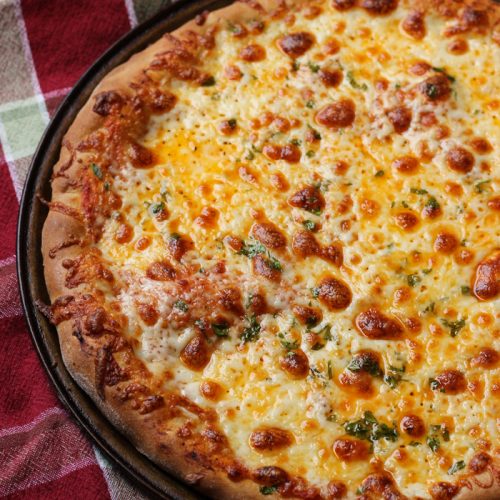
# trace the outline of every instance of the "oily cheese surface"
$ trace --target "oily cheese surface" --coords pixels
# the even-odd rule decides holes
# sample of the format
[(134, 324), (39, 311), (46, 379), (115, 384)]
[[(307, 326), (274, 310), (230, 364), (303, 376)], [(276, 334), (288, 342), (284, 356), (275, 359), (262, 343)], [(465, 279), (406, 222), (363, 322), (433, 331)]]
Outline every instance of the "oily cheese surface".
[[(153, 154), (154, 164), (142, 169), (127, 161), (106, 171), (107, 187), (123, 201), (103, 223), (102, 236), (94, 244), (117, 281), (113, 289), (104, 289), (105, 301), (125, 317), (123, 335), (162, 390), (177, 392), (216, 414), (218, 424), (235, 456), (250, 469), (274, 465), (324, 491), (333, 479), (344, 482), (349, 496), (362, 495), (361, 482), (378, 467), (391, 474), (402, 495), (427, 498), (432, 484), (465, 478), (472, 458), (481, 450), (494, 456), (498, 451), (499, 343), (498, 276), (499, 270), (500, 46), (479, 30), (445, 37), (444, 30), (461, 22), (424, 11), (425, 35), (403, 28), (410, 11), (404, 4), (379, 16), (359, 7), (339, 11), (329, 2), (314, 2), (315, 8), (298, 8), (241, 35), (239, 24), (216, 19), (215, 44), (202, 66), (214, 78), (195, 86), (172, 76), (164, 77), (160, 83), (177, 97), (174, 109), (151, 116), (139, 143)], [(285, 445), (258, 447), (252, 438), (257, 430), (282, 429), (290, 439)], [(210, 355), (201, 363), (185, 350), (202, 332)], [(176, 278), (160, 279), (151, 269), (155, 262), (176, 268)], [(293, 373), (289, 362), (299, 355), (307, 371)], [(424, 426), (412, 433), (403, 423), (410, 416)], [(100, 181), (105, 167), (94, 161), (88, 167)], [(355, 441), (359, 454), (346, 455), (345, 441)], [(218, 388), (218, 397), (207, 397), (207, 383)], [(256, 295), (267, 304), (261, 311), (253, 306)], [(261, 493), (277, 493), (275, 485), (264, 485)], [(485, 280), (486, 294), (477, 287), (480, 274)], [(460, 51), (449, 46), (458, 39), (464, 43)], [(311, 37), (304, 51), (304, 33)]]

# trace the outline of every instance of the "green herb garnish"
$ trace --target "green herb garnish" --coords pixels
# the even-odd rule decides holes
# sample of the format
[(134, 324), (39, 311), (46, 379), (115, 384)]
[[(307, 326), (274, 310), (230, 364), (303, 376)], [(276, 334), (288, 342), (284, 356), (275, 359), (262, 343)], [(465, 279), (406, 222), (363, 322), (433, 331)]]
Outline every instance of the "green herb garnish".
[(446, 319), (441, 319), (442, 324), (447, 327), (450, 328), (450, 333), (451, 337), (456, 337), (462, 328), (464, 328), (466, 324), (465, 319), (461, 319), (456, 321), (449, 321)]
[(448, 474), (452, 475), (461, 470), (464, 468), (465, 468), (465, 462), (462, 460), (456, 462), (447, 470)]
[(390, 441), (396, 441), (398, 438), (398, 433), (396, 427), (397, 426), (391, 427), (384, 423), (379, 423), (371, 411), (365, 411), (363, 418), (353, 422), (348, 422), (343, 425), (346, 433), (359, 439), (363, 439), (372, 442), (377, 441), (382, 438), (384, 438)]
[(180, 299), (174, 303), (174, 308), (175, 308), (183, 312), (187, 312), (189, 308), (189, 307), (186, 302)]
[(104, 179), (103, 178), (103, 173), (101, 169), (97, 164), (93, 163), (92, 162), (90, 166), (95, 176), (100, 180)]
[(246, 318), (249, 324), (243, 331), (241, 338), (245, 343), (248, 342), (257, 340), (258, 337), (261, 330), (261, 327), (256, 318), (254, 314), (251, 316)]
[(227, 323), (214, 323), (212, 324), (212, 328), (216, 336), (221, 337), (228, 337), (229, 333), (228, 334), (229, 326)]

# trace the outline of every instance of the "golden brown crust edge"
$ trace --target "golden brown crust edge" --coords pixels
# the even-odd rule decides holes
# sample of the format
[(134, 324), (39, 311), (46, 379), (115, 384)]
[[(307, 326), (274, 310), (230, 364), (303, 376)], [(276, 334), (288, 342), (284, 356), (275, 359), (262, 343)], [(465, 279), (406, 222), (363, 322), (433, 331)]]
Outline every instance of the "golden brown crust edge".
[[(82, 350), (79, 342), (73, 334), (70, 323), (66, 320), (57, 327), (64, 362), (71, 375), (92, 399), (102, 412), (140, 451), (171, 473), (180, 477), (205, 493), (217, 497), (223, 494), (225, 498), (261, 498), (258, 485), (249, 480), (232, 482), (222, 470), (209, 470), (187, 459), (182, 440), (172, 431), (158, 431), (164, 422), (162, 409), (142, 416), (121, 400), (115, 387), (106, 387), (106, 400), (101, 399), (95, 385), (95, 368), (94, 357)], [(92, 111), (95, 94), (112, 89), (131, 95), (129, 83), (142, 75), (142, 71), (154, 58), (155, 54), (167, 50), (172, 42), (162, 38), (110, 72), (94, 90), (91, 96), (80, 112), (65, 136), (59, 160), (54, 167), (54, 172), (71, 157), (70, 145), (76, 145), (85, 137), (102, 126), (104, 120)], [(62, 260), (79, 256), (81, 248), (77, 246), (62, 249), (54, 256), (50, 256), (50, 250), (72, 237), (83, 237), (84, 226), (71, 217), (51, 210), (45, 222), (42, 235), (42, 250), (45, 278), (51, 301), (62, 295), (75, 293), (65, 286), (65, 271), (61, 265)], [(492, 472), (477, 477), (462, 488), (456, 500), (481, 499), (492, 499), (500, 497), (500, 482), (498, 478), (491, 478)], [(243, 20), (255, 17), (257, 11), (243, 3), (237, 3), (211, 13), (205, 25), (201, 28), (191, 21), (172, 33), (177, 34), (187, 29), (202, 32), (217, 19)], [(76, 206), (77, 196), (69, 191), (69, 180), (77, 178), (80, 166), (74, 165), (67, 171), (68, 179), (57, 178), (52, 184), (52, 201), (62, 201), (71, 206)], [(441, 13), (447, 8), (455, 8), (457, 3), (451, 0), (442, 2), (431, 0), (421, 0), (417, 2), (406, 1), (402, 2), (424, 10), (436, 10)], [(460, 4), (494, 9), (494, 18), (497, 23), (500, 10), (488, 0), (466, 0)], [(279, 0), (263, 0), (259, 3), (268, 10), (280, 4)], [(301, 0), (292, 0), (288, 5), (301, 3)], [(494, 465), (500, 468), (498, 461)]]
[[(115, 387), (106, 387), (106, 401), (101, 400), (95, 385), (95, 368), (94, 357), (84, 352), (74, 335), (69, 320), (57, 326), (64, 363), (71, 375), (90, 397), (106, 417), (144, 454), (172, 474), (181, 477), (185, 482), (214, 497), (237, 498), (261, 498), (258, 485), (249, 480), (237, 483), (230, 481), (222, 470), (211, 470), (208, 475), (206, 469), (187, 459), (182, 440), (172, 432), (157, 431), (164, 422), (163, 413), (161, 409), (146, 415), (140, 415), (120, 399)], [(157, 53), (167, 50), (172, 45), (168, 40), (162, 38), (143, 51), (132, 56), (128, 61), (111, 71), (94, 90), (64, 137), (60, 158), (54, 168), (54, 172), (67, 162), (71, 155), (70, 147), (77, 144), (85, 137), (102, 126), (103, 120), (92, 111), (95, 95), (106, 90), (117, 90), (127, 95), (131, 94), (129, 83), (139, 77)], [(62, 249), (52, 258), (49, 251), (66, 241), (72, 236), (84, 236), (84, 226), (71, 217), (51, 210), (42, 229), (42, 251), (46, 284), (52, 303), (58, 296), (75, 293), (65, 286), (65, 271), (61, 264), (64, 259), (77, 257), (82, 248), (76, 246)], [(75, 206), (75, 195), (68, 192), (69, 181), (78, 177), (79, 165), (74, 165), (67, 171), (68, 179), (56, 179), (52, 184), (52, 201), (62, 201), (71, 206)], [(243, 20), (255, 17), (256, 11), (243, 3), (238, 3), (211, 13), (204, 28), (216, 19)], [(171, 34), (176, 34), (188, 29), (201, 32), (204, 30), (191, 21)], [(269, 7), (278, 4), (276, 0), (261, 2)]]

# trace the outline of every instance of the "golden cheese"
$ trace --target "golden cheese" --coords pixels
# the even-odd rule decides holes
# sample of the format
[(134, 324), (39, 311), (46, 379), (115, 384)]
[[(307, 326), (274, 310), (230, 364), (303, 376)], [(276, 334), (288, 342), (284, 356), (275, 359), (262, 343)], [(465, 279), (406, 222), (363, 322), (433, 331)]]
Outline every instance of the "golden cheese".
[[(361, 8), (339, 13), (325, 2), (323, 14), (309, 20), (299, 11), (292, 28), (279, 21), (269, 23), (263, 34), (236, 39), (227, 25), (216, 34), (216, 46), (206, 64), (216, 85), (196, 87), (174, 80), (167, 82), (179, 101), (170, 113), (153, 118), (143, 144), (155, 152), (158, 162), (152, 169), (138, 170), (127, 164), (112, 186), (125, 202), (122, 211), (135, 233), (132, 242), (120, 245), (114, 238), (119, 223), (111, 218), (99, 247), (123, 285), (118, 300), (129, 323), (128, 336), (138, 339), (136, 352), (156, 376), (165, 378), (165, 388), (174, 387), (203, 407), (213, 407), (235, 453), (247, 466), (277, 465), (323, 488), (332, 479), (343, 479), (352, 495), (371, 469), (368, 461), (342, 462), (331, 448), (335, 440), (346, 435), (345, 423), (356, 421), (368, 411), (399, 434), (394, 441), (383, 437), (373, 441), (373, 456), (394, 476), (403, 495), (427, 497), (431, 482), (452, 480), (449, 470), (457, 460), (470, 461), (479, 439), (498, 445), (498, 368), (487, 370), (472, 366), (471, 359), (484, 345), (499, 349), (498, 301), (480, 302), (471, 292), (476, 265), (499, 247), (499, 214), (488, 207), (488, 200), (498, 195), (498, 166), (500, 162), (500, 47), (479, 36), (468, 38), (469, 50), (461, 55), (450, 55), (441, 18), (425, 16), (427, 35), (417, 42), (400, 28), (407, 11), (403, 7), (384, 17), (369, 16)], [(179, 361), (180, 352), (194, 334), (194, 324), (181, 325), (166, 321), (179, 298), (175, 283), (153, 281), (144, 276), (149, 263), (167, 258), (166, 242), (175, 234), (189, 235), (195, 247), (182, 258), (183, 265), (205, 270), (224, 260), (225, 274), (207, 273), (206, 279), (219, 288), (237, 285), (245, 299), (256, 289), (263, 290), (275, 313), (262, 315), (257, 340), (244, 343), (240, 338), (242, 325), (231, 326), (202, 371), (191, 371)], [(251, 228), (259, 215), (277, 226), (288, 242), (285, 250), (269, 250), (282, 268), (278, 283), (254, 274), (251, 259), (232, 250), (224, 239), (229, 235), (251, 242)], [(338, 380), (357, 352), (368, 349), (380, 353), (380, 373), (373, 377), (374, 396), (362, 399), (341, 386)], [(353, 318), (372, 305), (407, 325), (401, 340), (373, 340), (358, 333)], [(316, 256), (298, 258), (290, 248), (294, 235), (305, 227), (321, 227), (315, 234), (320, 245), (341, 244), (344, 264), (340, 267)], [(258, 426), (276, 426), (293, 432), (294, 444), (272, 455), (259, 453), (249, 445), (249, 434)], [(348, 283), (353, 300), (345, 310), (331, 311), (319, 301), (313, 290), (326, 275)], [(346, 97), (356, 104), (353, 125), (331, 130), (316, 121), (321, 108)], [(313, 32), (316, 43), (294, 62), (275, 43), (285, 32)], [(300, 380), (292, 379), (279, 365), (289, 343), (301, 348), (309, 359), (310, 375)], [(306, 185), (317, 186), (326, 202), (320, 214), (289, 205), (289, 196)], [(469, 387), (455, 395), (438, 391), (431, 383), (446, 368), (464, 372)], [(452, 95), (444, 101), (430, 101), (418, 88), (423, 79), (446, 74)], [(302, 154), (298, 163), (269, 159), (262, 150), (268, 143), (296, 146)], [(323, 319), (310, 329), (296, 321), (291, 307), (297, 303), (322, 308)], [(450, 168), (446, 156), (458, 145), (473, 153), (474, 165), (467, 174)], [(406, 414), (420, 415), (427, 427), (423, 436), (411, 438), (398, 425)], [(398, 134), (387, 112), (403, 102), (412, 116), (407, 130)], [(148, 327), (136, 313), (140, 302), (155, 301), (161, 319)], [(201, 381), (216, 381), (225, 389), (221, 400), (211, 403), (199, 393)], [(265, 59), (255, 62), (241, 61), (240, 50), (252, 42), (265, 48)], [(325, 68), (342, 73), (342, 81), (335, 87), (324, 86), (319, 73)], [(411, 176), (398, 170), (393, 162), (411, 155), (419, 164)], [(218, 211), (214, 225), (201, 225), (196, 221), (205, 206)], [(266, 123), (266, 112), (298, 123), (283, 133), (276, 122)], [(458, 246), (447, 253), (435, 240), (443, 233), (453, 235)], [(307, 342), (309, 332), (328, 332), (321, 349)], [(239, 81), (228, 80), (224, 68), (237, 64), (243, 76)], [(474, 152), (473, 140), (479, 138), (489, 142), (488, 151)], [(220, 133), (221, 121), (233, 120), (234, 134)], [(334, 38), (341, 50), (328, 56), (323, 48)], [(159, 206), (168, 209), (169, 217), (162, 222), (153, 217)], [(140, 252), (135, 245), (141, 237), (151, 238), (151, 245)], [(425, 217), (426, 206), (441, 209), (438, 218)], [(285, 179), (289, 189), (276, 189), (276, 174)], [(430, 67), (423, 76), (414, 65), (424, 62)], [(312, 129), (321, 140), (306, 142)], [(254, 121), (260, 118), (265, 124), (257, 128)], [(182, 301), (190, 307), (189, 292)]]

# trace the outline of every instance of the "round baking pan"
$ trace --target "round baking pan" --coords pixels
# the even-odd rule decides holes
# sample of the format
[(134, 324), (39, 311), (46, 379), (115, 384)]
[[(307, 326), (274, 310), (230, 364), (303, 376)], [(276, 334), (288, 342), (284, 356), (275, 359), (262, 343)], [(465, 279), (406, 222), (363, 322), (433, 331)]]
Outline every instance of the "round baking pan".
[(231, 0), (203, 0), (199, 1), (179, 0), (169, 2), (165, 9), (127, 34), (114, 45), (85, 73), (59, 107), (44, 134), (33, 158), (26, 181), (20, 206), (17, 237), (17, 269), (21, 299), (27, 323), (37, 352), (62, 402), (108, 458), (117, 463), (144, 493), (153, 498), (192, 499), (203, 498), (200, 494), (177, 479), (173, 473), (167, 473), (139, 452), (101, 413), (82, 389), (74, 382), (63, 363), (56, 330), (39, 312), (35, 306), (36, 299), (48, 304), (49, 300), (44, 280), (41, 250), (41, 232), (48, 210), (39, 200), (38, 195), (50, 200), (50, 179), (52, 168), (59, 156), (62, 138), (95, 87), (109, 71), (168, 32), (172, 31), (205, 10), (212, 10), (230, 4)]

